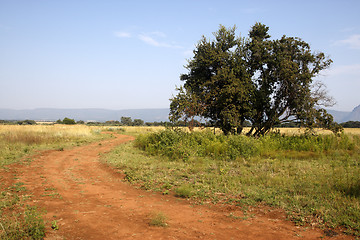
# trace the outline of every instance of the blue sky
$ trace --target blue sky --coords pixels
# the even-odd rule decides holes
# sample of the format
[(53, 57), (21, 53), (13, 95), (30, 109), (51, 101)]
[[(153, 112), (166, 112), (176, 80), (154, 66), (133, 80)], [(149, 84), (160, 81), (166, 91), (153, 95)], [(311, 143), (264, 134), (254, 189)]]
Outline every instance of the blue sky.
[(323, 72), (320, 78), (327, 86), (329, 94), (334, 97), (337, 103), (332, 109), (350, 111), (360, 103), (360, 1), (356, 0), (268, 1), (214, 1), (204, 0), (184, 1), (68, 0), (0, 0), (0, 108), (24, 109), (43, 108), (97, 108), (118, 109), (169, 108), (169, 98), (176, 94), (175, 87), (181, 84), (179, 76), (187, 71), (184, 67), (186, 60), (192, 57), (192, 51), (202, 35), (212, 38), (212, 33), (216, 31), (220, 24), (230, 27), (236, 24), (238, 35), (247, 36), (249, 29), (257, 22), (261, 22), (270, 27), (270, 34), (274, 39), (284, 35), (301, 38), (310, 44), (313, 51), (322, 51), (334, 61), (330, 69)]

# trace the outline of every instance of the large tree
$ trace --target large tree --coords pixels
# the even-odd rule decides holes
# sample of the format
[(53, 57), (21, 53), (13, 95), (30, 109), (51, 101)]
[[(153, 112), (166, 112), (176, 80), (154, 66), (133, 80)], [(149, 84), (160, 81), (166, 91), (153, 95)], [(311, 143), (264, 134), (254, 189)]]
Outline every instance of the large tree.
[(247, 39), (235, 36), (235, 27), (226, 29), (223, 25), (214, 35), (215, 40), (209, 40), (204, 36), (194, 50), (194, 56), (187, 64), (188, 73), (181, 75), (181, 79), (184, 83), (184, 87), (179, 88), (179, 94), (171, 99), (170, 111), (170, 117), (172, 121), (200, 116), (210, 120), (214, 125), (220, 127), (225, 134), (234, 133), (241, 133), (245, 120), (252, 122), (252, 127), (248, 134), (257, 136), (266, 134), (275, 124), (297, 121), (309, 127), (320, 126), (330, 128), (334, 127), (332, 119), (321, 106), (330, 102), (321, 84), (316, 84), (313, 80), (321, 70), (325, 69), (333, 62), (322, 53), (312, 53), (308, 44), (300, 39), (285, 36), (277, 40), (271, 40), (268, 33), (269, 27), (257, 22), (251, 29)]
[(176, 120), (182, 118), (186, 119), (195, 116), (200, 116), (211, 120), (214, 124), (222, 129), (227, 134), (236, 132), (241, 132), (243, 124), (249, 112), (249, 93), (251, 86), (249, 83), (245, 65), (242, 56), (243, 39), (235, 37), (235, 27), (227, 29), (223, 25), (215, 35), (216, 41), (210, 41), (204, 37), (201, 40), (194, 51), (195, 57), (189, 61), (187, 68), (190, 73), (181, 75), (181, 80), (185, 81), (184, 88), (180, 88), (179, 94), (171, 100), (171, 105), (170, 120)]

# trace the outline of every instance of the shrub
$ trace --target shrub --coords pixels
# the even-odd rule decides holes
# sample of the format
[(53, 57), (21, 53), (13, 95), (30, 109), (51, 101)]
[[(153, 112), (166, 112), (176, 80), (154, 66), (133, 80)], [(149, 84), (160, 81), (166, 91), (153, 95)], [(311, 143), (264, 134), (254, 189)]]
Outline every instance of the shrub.
[(149, 225), (153, 226), (162, 227), (167, 227), (168, 225), (166, 221), (167, 221), (167, 217), (161, 212), (157, 212), (159, 213), (153, 213), (150, 220)]
[(65, 117), (62, 122), (64, 124), (71, 125), (76, 124), (75, 120), (73, 119), (72, 119)]
[(22, 121), (18, 121), (17, 124), (20, 125), (36, 125), (37, 123), (33, 120), (24, 120)]
[(185, 184), (175, 189), (175, 196), (183, 198), (189, 198), (193, 196), (193, 190), (192, 186), (188, 184)]
[(282, 151), (313, 152), (319, 154), (330, 151), (342, 151), (353, 150), (360, 144), (360, 138), (356, 136), (349, 137), (348, 135), (343, 134), (339, 136), (331, 135), (321, 135), (317, 136), (309, 135), (299, 135), (287, 136), (275, 133), (264, 136), (259, 138), (249, 137), (242, 135), (232, 135), (228, 136), (222, 135), (215, 135), (209, 131), (195, 132), (190, 133), (177, 130), (178, 131), (168, 130), (161, 131), (139, 136), (135, 141), (135, 146), (143, 150), (152, 155), (160, 155), (165, 156), (172, 160), (187, 160), (193, 157), (208, 157), (216, 159), (231, 160), (235, 160), (239, 158), (248, 158), (252, 156), (268, 155), (273, 152)]

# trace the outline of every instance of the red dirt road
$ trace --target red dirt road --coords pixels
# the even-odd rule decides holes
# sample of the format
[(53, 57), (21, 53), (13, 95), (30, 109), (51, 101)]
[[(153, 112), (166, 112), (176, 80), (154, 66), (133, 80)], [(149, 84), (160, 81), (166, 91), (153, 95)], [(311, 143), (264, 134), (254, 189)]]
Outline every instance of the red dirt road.
[[(124, 176), (99, 161), (99, 154), (108, 152), (117, 145), (134, 139), (130, 136), (114, 135), (117, 137), (102, 142), (60, 151), (45, 151), (36, 156), (29, 166), (22, 165), (20, 169), (12, 170), (17, 172), (17, 181), (24, 182), (26, 187), (33, 195), (32, 200), (34, 204), (46, 210), (46, 239), (163, 239), (308, 239), (353, 239), (349, 236), (339, 235), (332, 237), (327, 237), (322, 230), (296, 226), (291, 222), (286, 220), (283, 212), (279, 210), (259, 209), (253, 212), (255, 216), (244, 217), (241, 209), (229, 206), (197, 205), (192, 205), (189, 201), (146, 191), (137, 189), (123, 181)], [(168, 227), (158, 227), (149, 225), (152, 214), (162, 212), (167, 218)], [(53, 220), (57, 220), (58, 230), (51, 229), (51, 224)]]

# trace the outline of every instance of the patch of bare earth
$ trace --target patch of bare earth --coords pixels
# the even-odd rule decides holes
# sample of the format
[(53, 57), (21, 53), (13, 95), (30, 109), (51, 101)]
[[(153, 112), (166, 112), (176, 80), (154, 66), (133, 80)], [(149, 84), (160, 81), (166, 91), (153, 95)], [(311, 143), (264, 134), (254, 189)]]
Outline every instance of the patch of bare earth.
[[(32, 199), (33, 203), (46, 211), (44, 216), (46, 223), (46, 239), (227, 239), (337, 239), (353, 239), (349, 236), (339, 235), (330, 238), (321, 230), (308, 227), (299, 227), (286, 219), (285, 215), (281, 210), (271, 209), (257, 209), (253, 216), (244, 215), (241, 209), (233, 206), (193, 205), (186, 200), (137, 189), (124, 181), (124, 176), (99, 161), (99, 154), (106, 153), (118, 145), (134, 139), (130, 136), (114, 135), (117, 137), (102, 142), (60, 151), (45, 151), (36, 156), (30, 165), (14, 165), (3, 175), (13, 179), (14, 174), (18, 175), (16, 181), (24, 182), (26, 187), (33, 195)], [(167, 227), (150, 226), (150, 221), (154, 213), (161, 213), (167, 217)], [(55, 220), (59, 230), (52, 230), (51, 225)]]

